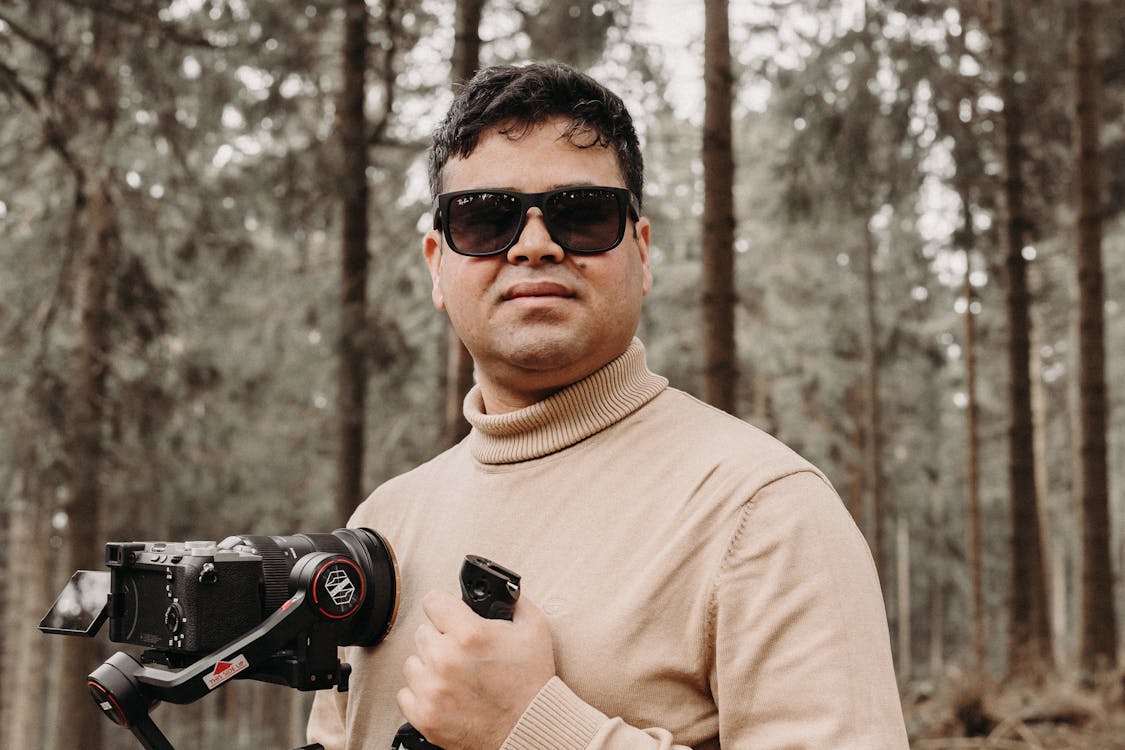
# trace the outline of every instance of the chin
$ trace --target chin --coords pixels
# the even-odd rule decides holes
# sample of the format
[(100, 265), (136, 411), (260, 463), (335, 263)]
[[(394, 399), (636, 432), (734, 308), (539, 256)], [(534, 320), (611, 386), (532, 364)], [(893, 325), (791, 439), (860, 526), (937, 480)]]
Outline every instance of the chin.
[(628, 336), (621, 345), (608, 338), (590, 338), (586, 337), (538, 335), (519, 343), (514, 342), (507, 359), (510, 364), (527, 372), (550, 374), (553, 381), (550, 385), (556, 387), (568, 385), (591, 374), (624, 352), (632, 338)]
[(510, 349), (508, 359), (512, 364), (525, 369), (538, 371), (567, 369), (583, 357), (583, 348), (571, 340), (546, 337), (536, 337), (521, 343), (517, 343)]

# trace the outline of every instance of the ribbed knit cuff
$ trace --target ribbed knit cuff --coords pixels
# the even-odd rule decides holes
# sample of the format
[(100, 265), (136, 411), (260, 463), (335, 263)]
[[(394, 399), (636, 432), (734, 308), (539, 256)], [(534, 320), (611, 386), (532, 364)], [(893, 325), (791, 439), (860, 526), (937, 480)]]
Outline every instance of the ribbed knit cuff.
[(542, 750), (547, 747), (556, 750), (581, 750), (589, 745), (600, 728), (608, 719), (605, 715), (580, 699), (557, 677), (553, 677), (544, 686), (530, 704), (502, 745), (500, 750)]

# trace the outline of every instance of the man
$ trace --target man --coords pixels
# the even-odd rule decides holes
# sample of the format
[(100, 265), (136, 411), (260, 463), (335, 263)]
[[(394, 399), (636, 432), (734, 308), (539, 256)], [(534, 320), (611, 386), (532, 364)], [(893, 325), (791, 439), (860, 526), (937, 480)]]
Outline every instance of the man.
[[(473, 432), (459, 445), (375, 490), (349, 522), (382, 531), (397, 551), (402, 583), (399, 621), (381, 646), (345, 651), (353, 670), (350, 693), (317, 693), (308, 736), (330, 748), (386, 748), (404, 720), (445, 750), (698, 747), (848, 750), (900, 750), (907, 747), (879, 586), (867, 547), (827, 480), (810, 464), (758, 430), (683, 393), (646, 368), (643, 345), (635, 337), (643, 298), (651, 288), (650, 223), (641, 213), (642, 161), (632, 123), (620, 100), (591, 79), (562, 65), (491, 68), (480, 73), (460, 92), (432, 146), (430, 172), (436, 205), (434, 229), (422, 240), (436, 307), (446, 312), (474, 359), (478, 382), (464, 403)], [(464, 555), (479, 554), (522, 574), (523, 591), (511, 622), (480, 619), (459, 599), (457, 577)]]

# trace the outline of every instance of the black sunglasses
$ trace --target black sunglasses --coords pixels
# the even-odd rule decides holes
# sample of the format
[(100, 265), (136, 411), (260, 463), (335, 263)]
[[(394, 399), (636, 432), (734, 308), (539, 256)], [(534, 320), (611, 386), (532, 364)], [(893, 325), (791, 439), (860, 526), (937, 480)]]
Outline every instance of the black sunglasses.
[(436, 200), (437, 208), (434, 219), (434, 229), (441, 229), (449, 246), (459, 254), (478, 257), (503, 254), (516, 243), (524, 227), (528, 210), (532, 207), (540, 208), (551, 239), (567, 252), (581, 254), (602, 253), (615, 247), (622, 241), (628, 217), (639, 219), (639, 205), (635, 196), (626, 188), (591, 186), (574, 186), (537, 193), (526, 193), (504, 190), (464, 190), (439, 194)]

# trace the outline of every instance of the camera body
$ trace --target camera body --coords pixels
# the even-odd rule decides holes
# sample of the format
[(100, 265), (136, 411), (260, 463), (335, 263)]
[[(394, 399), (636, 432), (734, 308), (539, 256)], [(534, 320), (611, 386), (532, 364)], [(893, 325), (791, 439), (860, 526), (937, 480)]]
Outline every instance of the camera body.
[(106, 544), (106, 563), (111, 572), (109, 600), (109, 637), (113, 642), (130, 643), (173, 653), (202, 653), (218, 648), (250, 630), (263, 620), (263, 556), (242, 545), (224, 550), (211, 540), (182, 542), (120, 542)]
[(391, 546), (373, 529), (360, 528), (282, 536), (234, 535), (219, 541), (138, 541), (106, 543), (107, 574), (79, 570), (39, 627), (47, 632), (92, 636), (107, 618), (111, 641), (143, 646), (169, 664), (211, 652), (255, 629), (308, 583), (301, 577), (309, 561), (329, 557), (338, 561), (313, 582), (312, 597), (321, 616), (332, 625), (339, 645), (373, 646), (387, 634), (397, 614), (399, 584), (397, 566)]

